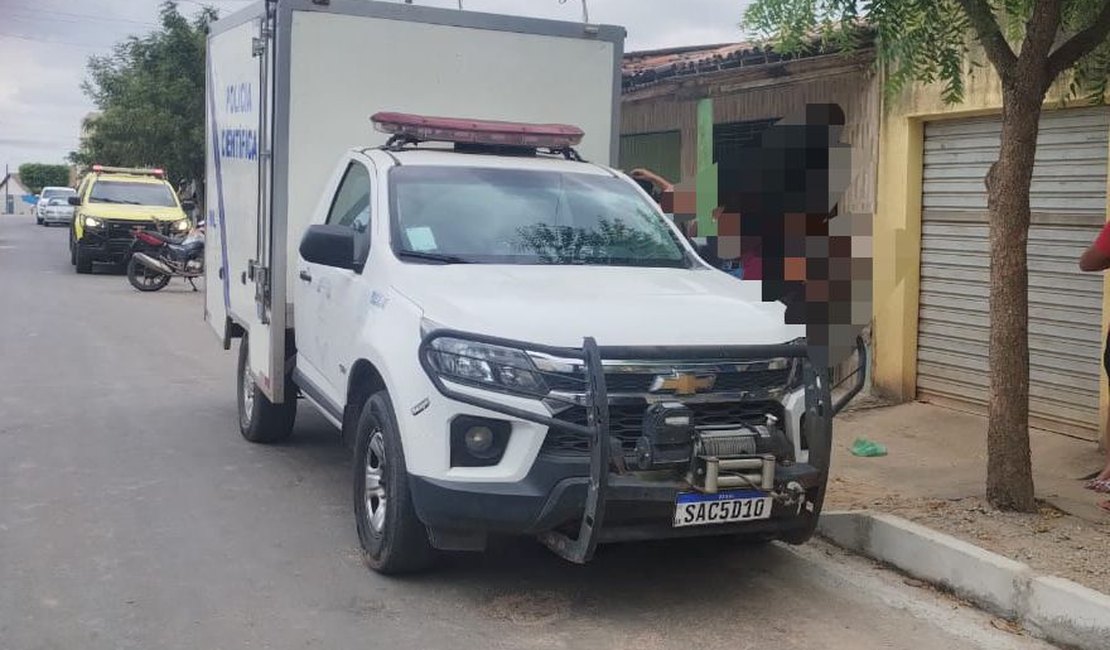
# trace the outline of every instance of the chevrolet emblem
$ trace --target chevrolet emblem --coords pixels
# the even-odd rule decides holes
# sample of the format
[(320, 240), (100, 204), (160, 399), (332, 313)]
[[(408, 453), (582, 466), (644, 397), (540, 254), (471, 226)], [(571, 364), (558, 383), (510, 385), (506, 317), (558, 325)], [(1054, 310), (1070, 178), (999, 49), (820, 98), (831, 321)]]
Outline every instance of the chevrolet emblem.
[(696, 374), (675, 372), (670, 375), (660, 375), (656, 377), (650, 389), (651, 392), (670, 391), (677, 395), (691, 395), (712, 389), (715, 383), (715, 376), (710, 374), (694, 375)]

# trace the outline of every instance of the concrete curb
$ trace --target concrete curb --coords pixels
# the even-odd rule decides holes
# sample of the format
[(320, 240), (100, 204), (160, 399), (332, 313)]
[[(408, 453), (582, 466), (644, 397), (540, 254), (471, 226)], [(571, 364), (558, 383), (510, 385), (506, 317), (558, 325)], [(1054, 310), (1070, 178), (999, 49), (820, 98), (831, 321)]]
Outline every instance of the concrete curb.
[(990, 612), (1020, 622), (1032, 633), (1051, 642), (1088, 650), (1105, 650), (1110, 636), (1110, 596), (1058, 577), (1038, 575), (1027, 565), (1006, 558), (945, 534), (891, 515), (866, 512), (828, 512), (821, 515), (817, 534), (845, 549), (891, 565), (913, 577), (938, 585)]

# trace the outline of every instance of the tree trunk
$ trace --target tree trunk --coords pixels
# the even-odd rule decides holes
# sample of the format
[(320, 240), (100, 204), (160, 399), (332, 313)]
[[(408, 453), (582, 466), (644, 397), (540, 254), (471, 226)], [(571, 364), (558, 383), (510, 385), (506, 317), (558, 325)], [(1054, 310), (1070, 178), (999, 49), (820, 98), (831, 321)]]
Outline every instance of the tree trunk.
[(990, 335), (989, 346), (990, 392), (988, 432), (987, 499), (999, 509), (1033, 512), (1035, 507), (1028, 427), (1029, 417), (1028, 281), (1027, 246), (1030, 212), (1029, 194), (1043, 97), (1039, 81), (1020, 78), (1004, 86), (1003, 97), (1001, 144), (999, 159), (991, 167), (987, 180), (990, 233)]

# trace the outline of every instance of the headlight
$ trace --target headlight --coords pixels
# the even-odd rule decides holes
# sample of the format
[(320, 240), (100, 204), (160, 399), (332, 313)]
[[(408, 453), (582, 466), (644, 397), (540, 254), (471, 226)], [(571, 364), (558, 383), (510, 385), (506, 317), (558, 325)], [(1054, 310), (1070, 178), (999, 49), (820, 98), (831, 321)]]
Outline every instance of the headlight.
[(522, 350), (446, 337), (434, 339), (428, 351), (429, 360), (436, 373), (443, 378), (484, 385), (490, 388), (529, 394), (547, 394), (547, 387), (526, 353)]
[(86, 216), (83, 222), (86, 227), (96, 228), (102, 226), (103, 222), (99, 219), (91, 216)]
[(188, 219), (183, 219), (174, 223), (173, 227), (175, 231), (182, 232), (187, 231), (190, 227), (190, 223)]

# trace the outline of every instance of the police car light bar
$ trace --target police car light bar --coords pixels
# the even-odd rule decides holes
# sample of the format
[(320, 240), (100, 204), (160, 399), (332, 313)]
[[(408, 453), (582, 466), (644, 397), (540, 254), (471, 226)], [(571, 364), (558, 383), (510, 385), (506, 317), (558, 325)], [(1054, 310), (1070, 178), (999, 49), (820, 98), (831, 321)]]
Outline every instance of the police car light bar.
[(160, 168), (153, 168), (151, 169), (141, 168), (114, 167), (95, 164), (92, 167), (92, 171), (96, 172), (129, 174), (140, 175), (145, 175), (164, 176), (164, 170)]
[(563, 149), (579, 145), (585, 133), (578, 127), (560, 124), (536, 124), (500, 121), (436, 117), (390, 112), (379, 112), (370, 117), (378, 131), (419, 141), (430, 141), (475, 144)]

